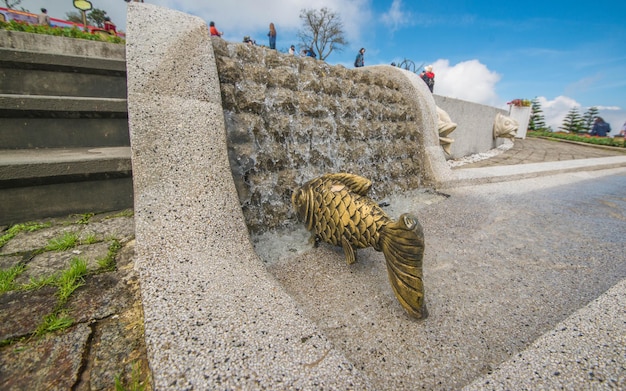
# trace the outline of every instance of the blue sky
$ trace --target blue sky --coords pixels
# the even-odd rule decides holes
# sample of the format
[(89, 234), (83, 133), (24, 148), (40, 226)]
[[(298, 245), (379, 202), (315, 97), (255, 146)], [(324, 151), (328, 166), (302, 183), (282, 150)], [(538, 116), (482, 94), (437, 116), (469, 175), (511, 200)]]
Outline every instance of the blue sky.
[[(277, 49), (285, 52), (290, 45), (298, 43), (296, 35), (301, 23), (299, 16), (300, 10), (328, 7), (341, 16), (348, 44), (342, 52), (332, 53), (326, 62), (351, 67), (359, 48), (366, 47), (365, 65), (388, 64), (408, 59), (419, 65), (433, 64), (436, 77), (435, 93), (506, 109), (506, 102), (518, 98), (529, 99), (540, 98), (548, 124), (556, 129), (571, 107), (578, 107), (581, 113), (595, 105), (616, 133), (626, 121), (626, 1), (600, 0), (594, 2), (551, 0), (540, 2), (516, 1), (474, 1), (452, 0), (443, 2), (399, 0), (244, 0), (233, 1), (197, 0), (145, 0), (145, 2), (199, 16), (207, 22), (213, 20), (229, 41), (239, 42), (248, 34), (260, 44), (267, 44), (267, 30), (270, 22), (275, 23), (278, 32)], [(48, 8), (50, 16), (64, 18), (67, 11), (74, 11), (71, 0), (23, 0), (21, 6), (34, 12), (43, 6)], [(125, 29), (125, 2), (121, 0), (91, 0), (95, 8), (104, 9), (121, 30)]]

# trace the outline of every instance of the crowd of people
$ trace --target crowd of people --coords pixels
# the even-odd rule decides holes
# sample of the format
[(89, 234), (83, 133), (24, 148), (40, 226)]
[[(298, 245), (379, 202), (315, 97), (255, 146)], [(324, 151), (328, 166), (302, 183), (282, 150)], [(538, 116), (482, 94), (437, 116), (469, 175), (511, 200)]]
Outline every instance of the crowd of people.
[[(434, 91), (435, 77), (432, 65), (428, 65), (424, 69), (420, 76), (425, 82), (431, 93)], [(274, 23), (270, 23), (267, 35), (269, 39), (269, 48), (276, 51), (277, 31)], [(354, 68), (365, 67), (365, 48), (361, 48), (358, 52), (354, 62)], [(298, 53), (302, 57), (308, 57), (317, 58), (317, 55), (312, 47), (305, 47)], [(213, 20), (209, 24), (211, 37), (212, 36), (222, 37), (223, 32), (218, 30)], [(252, 45), (256, 45), (256, 41), (249, 36), (244, 36), (243, 42)], [(291, 55), (296, 55), (296, 50), (295, 45), (291, 45), (287, 52)]]
[[(276, 50), (277, 34), (276, 27), (274, 23), (270, 23), (267, 35), (268, 37), (268, 45), (271, 50)], [(214, 21), (210, 21), (209, 26), (210, 35), (212, 36), (223, 37), (224, 32), (217, 29)], [(303, 57), (308, 57), (317, 58), (317, 55), (312, 47), (304, 48), (298, 54)], [(257, 42), (251, 36), (247, 35), (243, 37), (243, 42), (252, 45), (257, 45)], [(291, 45), (288, 50), (288, 53), (295, 56), (297, 54), (295, 45)]]

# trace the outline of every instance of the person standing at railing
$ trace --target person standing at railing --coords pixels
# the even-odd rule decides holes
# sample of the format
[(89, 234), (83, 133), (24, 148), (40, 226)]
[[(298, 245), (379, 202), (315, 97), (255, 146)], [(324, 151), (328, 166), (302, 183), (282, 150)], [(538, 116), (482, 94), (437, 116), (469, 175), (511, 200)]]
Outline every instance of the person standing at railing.
[(116, 33), (116, 25), (112, 22), (111, 21), (109, 17), (105, 17), (104, 26), (104, 30), (110, 34), (115, 35)]
[(50, 26), (51, 25), (50, 21), (50, 17), (47, 14), (47, 9), (43, 8), (41, 8), (41, 12), (38, 16), (37, 18), (38, 20), (38, 25), (46, 26)]
[(269, 28), (268, 37), (269, 35), (269, 45), (270, 49), (276, 49), (276, 39), (277, 35), (274, 23), (270, 23)]

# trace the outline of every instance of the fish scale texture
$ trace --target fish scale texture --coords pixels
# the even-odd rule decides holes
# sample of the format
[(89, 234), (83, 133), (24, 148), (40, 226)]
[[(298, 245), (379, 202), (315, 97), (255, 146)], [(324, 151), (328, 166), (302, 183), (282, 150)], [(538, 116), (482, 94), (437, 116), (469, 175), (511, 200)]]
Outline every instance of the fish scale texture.
[(341, 240), (344, 236), (351, 244), (358, 248), (373, 247), (378, 250), (379, 230), (390, 222), (389, 218), (379, 210), (376, 204), (370, 199), (351, 192), (345, 185), (338, 186), (332, 181), (320, 181), (312, 184), (314, 197), (311, 210), (315, 216), (314, 232), (325, 242), (341, 246)]

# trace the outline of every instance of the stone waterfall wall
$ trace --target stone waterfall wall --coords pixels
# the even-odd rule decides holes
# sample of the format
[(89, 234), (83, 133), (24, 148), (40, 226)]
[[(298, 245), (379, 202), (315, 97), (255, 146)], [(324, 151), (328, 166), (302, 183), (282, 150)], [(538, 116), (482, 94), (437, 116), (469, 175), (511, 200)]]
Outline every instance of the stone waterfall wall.
[[(421, 115), (418, 106), (401, 92), (401, 85), (396, 78), (366, 68), (348, 69), (342, 66), (334, 66), (309, 58), (294, 57), (264, 48), (212, 38), (218, 71), (228, 139), (229, 158), (244, 215), (249, 228), (253, 233), (285, 226), (295, 221), (290, 199), (293, 188), (318, 175), (329, 172), (349, 172), (369, 178), (373, 183), (371, 197), (380, 199), (392, 192), (414, 189), (428, 184), (428, 176), (424, 174), (424, 149), (422, 143)], [(398, 72), (397, 68), (389, 67), (392, 72)]]

